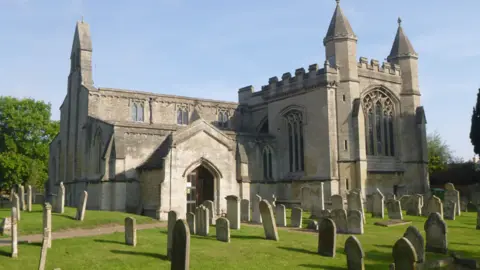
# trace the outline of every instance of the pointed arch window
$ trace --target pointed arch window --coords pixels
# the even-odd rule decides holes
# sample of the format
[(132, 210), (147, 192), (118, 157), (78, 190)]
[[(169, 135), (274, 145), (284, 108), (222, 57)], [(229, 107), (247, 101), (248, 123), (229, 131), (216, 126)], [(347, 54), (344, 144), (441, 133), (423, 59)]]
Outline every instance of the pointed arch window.
[(367, 155), (374, 156), (394, 156), (395, 154), (394, 117), (394, 106), (390, 97), (381, 90), (377, 89), (366, 94), (362, 101), (365, 112), (365, 124), (367, 151)]
[(177, 110), (177, 124), (182, 125), (188, 125), (188, 112), (187, 108), (181, 107), (180, 106)]
[(273, 164), (272, 160), (273, 156), (272, 150), (269, 146), (265, 146), (263, 149), (262, 153), (263, 157), (263, 175), (265, 180), (272, 180), (273, 178)]
[(144, 106), (142, 103), (138, 102), (132, 102), (131, 107), (131, 117), (133, 121), (139, 122), (143, 122), (144, 120)]
[(286, 125), (288, 136), (287, 135), (288, 140), (289, 164), (289, 172), (300, 172), (304, 171), (304, 142), (303, 119), (303, 115), (301, 111), (295, 110), (290, 110), (284, 117), (286, 121)]
[(218, 122), (217, 122), (219, 127), (223, 128), (227, 128), (228, 127), (228, 123), (229, 119), (228, 114), (226, 111), (219, 111), (218, 114)]

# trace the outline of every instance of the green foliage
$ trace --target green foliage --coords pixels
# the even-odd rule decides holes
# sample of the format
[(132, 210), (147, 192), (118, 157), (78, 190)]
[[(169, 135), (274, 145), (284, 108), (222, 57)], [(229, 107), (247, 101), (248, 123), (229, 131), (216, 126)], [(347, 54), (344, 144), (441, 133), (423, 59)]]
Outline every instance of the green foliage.
[(453, 160), (453, 156), (449, 146), (442, 139), (438, 132), (435, 132), (428, 134), (427, 139), (428, 157), (429, 157), (428, 161), (428, 165), (429, 175), (437, 171), (445, 170), (449, 162)]
[(475, 107), (474, 106), (471, 119), (471, 123), (470, 138), (471, 142), (474, 147), (474, 153), (480, 155), (480, 90), (479, 88), (477, 95), (477, 99)]
[(11, 97), (0, 97), (0, 190), (7, 190), (16, 184), (23, 184), (28, 183), (42, 190), (44, 182), (47, 180), (48, 170), (49, 144), (59, 131), (59, 122), (50, 120), (51, 112), (51, 105), (42, 101), (38, 101), (29, 98), (23, 99), (19, 99)]

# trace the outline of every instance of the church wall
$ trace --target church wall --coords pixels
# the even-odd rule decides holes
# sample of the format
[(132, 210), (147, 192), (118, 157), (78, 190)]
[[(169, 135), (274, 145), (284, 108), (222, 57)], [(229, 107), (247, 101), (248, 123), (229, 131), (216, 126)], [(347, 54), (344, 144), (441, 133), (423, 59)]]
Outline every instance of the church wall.
[(145, 212), (145, 214), (153, 218), (159, 218), (157, 215), (158, 209), (160, 209), (160, 197), (163, 191), (161, 188), (164, 181), (164, 177), (165, 173), (163, 169), (158, 169), (154, 170), (148, 170), (140, 172), (140, 181), (138, 186), (140, 195), (140, 203), (142, 207)]
[(380, 172), (374, 173), (369, 172), (367, 175), (367, 185), (366, 189), (365, 194), (372, 194), (378, 187), (384, 195), (388, 193), (393, 193), (393, 185), (402, 185), (404, 177), (402, 173), (391, 173), (387, 172), (381, 173)]

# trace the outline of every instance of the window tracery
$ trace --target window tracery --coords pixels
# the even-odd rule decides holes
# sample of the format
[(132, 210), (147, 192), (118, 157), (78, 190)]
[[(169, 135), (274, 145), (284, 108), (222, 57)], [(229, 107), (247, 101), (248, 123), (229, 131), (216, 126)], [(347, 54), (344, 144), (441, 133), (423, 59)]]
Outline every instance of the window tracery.
[(218, 122), (217, 122), (219, 127), (226, 128), (228, 127), (228, 123), (229, 119), (228, 114), (226, 111), (218, 111)]
[(300, 172), (304, 171), (304, 149), (303, 126), (303, 114), (298, 110), (292, 110), (284, 116), (286, 123), (288, 135), (289, 163), (289, 172)]
[(177, 111), (177, 124), (182, 125), (188, 125), (189, 116), (188, 115), (188, 110), (186, 106), (178, 106)]
[(142, 122), (144, 121), (144, 106), (142, 103), (138, 102), (132, 102), (131, 107), (131, 116), (133, 121)]

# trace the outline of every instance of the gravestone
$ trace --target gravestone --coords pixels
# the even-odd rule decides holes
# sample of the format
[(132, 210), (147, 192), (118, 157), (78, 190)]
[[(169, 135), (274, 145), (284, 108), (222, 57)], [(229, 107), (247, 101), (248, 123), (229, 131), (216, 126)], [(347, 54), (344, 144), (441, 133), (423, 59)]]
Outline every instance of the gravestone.
[(457, 205), (454, 201), (446, 199), (445, 198), (443, 208), (444, 206), (444, 219), (449, 220), (455, 220), (455, 218), (457, 211)]
[(83, 191), (81, 194), (80, 200), (79, 200), (77, 208), (76, 216), (76, 220), (83, 221), (85, 216), (87, 202), (88, 198), (88, 194), (87, 191)]
[(18, 211), (19, 211), (16, 205), (13, 205), (11, 209), (11, 247), (12, 251), (11, 252), (11, 257), (13, 258), (17, 258), (18, 256), (18, 223)]
[(220, 241), (229, 243), (230, 241), (230, 229), (231, 227), (229, 219), (221, 217), (216, 220), (216, 239)]
[(418, 260), (416, 252), (413, 246), (407, 238), (401, 237), (394, 245), (392, 251), (395, 267), (396, 269), (405, 270), (417, 270), (416, 264)]
[(447, 247), (448, 244), (447, 239), (447, 225), (438, 212), (432, 212), (428, 217), (424, 225), (424, 229), (426, 234), (426, 252), (431, 251), (430, 252), (446, 254), (448, 250)]
[(51, 229), (52, 231), (52, 224), (51, 226), (52, 221), (51, 210), (51, 206), (48, 202), (43, 204), (43, 227), (45, 231), (43, 233), (47, 235), (47, 247), (50, 248), (51, 248), (52, 242), (52, 234)]
[(298, 207), (294, 207), (293, 209), (292, 207), (291, 218), (291, 226), (295, 228), (301, 228), (302, 226), (302, 217), (303, 211), (302, 209)]
[(372, 195), (372, 217), (377, 218), (384, 218), (384, 196), (381, 191), (377, 188), (377, 189)]
[(55, 205), (55, 209), (53, 210), (57, 213), (63, 214), (64, 213), (65, 197), (65, 188), (63, 184), (63, 182), (60, 182), (58, 189), (57, 199)]
[(190, 252), (190, 232), (187, 224), (185, 220), (179, 219), (175, 223), (173, 230), (172, 238), (171, 259), (171, 270), (189, 270)]
[(347, 269), (350, 270), (365, 270), (364, 260), (365, 254), (361, 245), (360, 241), (354, 236), (349, 236), (345, 242), (344, 251), (347, 257)]
[(330, 218), (331, 216), (331, 210), (327, 209), (320, 211), (318, 217), (318, 219), (325, 218)]
[(364, 232), (364, 226), (363, 222), (362, 213), (358, 210), (349, 210), (347, 215), (347, 219), (348, 233), (353, 234), (363, 234)]
[(446, 201), (449, 200), (454, 201), (457, 206), (456, 212), (454, 213), (459, 216), (461, 215), (460, 202), (460, 193), (459, 191), (455, 189), (454, 185), (451, 183), (446, 183), (445, 186), (444, 200)]
[(195, 218), (195, 214), (191, 212), (188, 212), (186, 216), (187, 217), (187, 221), (191, 234), (195, 235), (196, 233), (196, 227)]
[(285, 206), (282, 204), (277, 204), (275, 208), (275, 213), (276, 225), (279, 226), (283, 227), (287, 226), (286, 217), (286, 213)]
[(309, 229), (313, 230), (318, 231), (318, 222), (315, 220), (309, 220), (309, 221), (307, 225), (307, 229)]
[(15, 206), (16, 208), (16, 218), (17, 222), (21, 220), (21, 215), (20, 200), (19, 196), (15, 193), (13, 193), (12, 206), (12, 207)]
[(205, 205), (200, 205), (200, 206), (196, 208), (195, 219), (196, 217), (195, 223), (197, 227), (196, 228), (196, 234), (202, 236), (208, 236), (209, 232), (209, 209), (204, 206)]
[(20, 203), (21, 211), (25, 211), (26, 210), (25, 193), (25, 189), (23, 185), (19, 185), (18, 187), (19, 189), (19, 193)]
[(365, 215), (362, 197), (361, 198), (361, 193), (362, 192), (354, 190), (356, 191), (352, 191), (347, 194), (347, 209), (350, 210), (359, 210), (362, 215), (363, 224), (364, 223), (366, 223)]
[(241, 226), (240, 215), (240, 200), (237, 196), (233, 195), (230, 195), (225, 198), (227, 201), (227, 218), (229, 221), (231, 227), (229, 228), (238, 230)]
[(407, 209), (409, 203), (412, 196), (410, 195), (404, 195), (400, 197), (399, 202), (400, 200), (401, 208), (403, 209)]
[(320, 184), (319, 194), (319, 198), (318, 205), (316, 204), (314, 208), (316, 212), (325, 210), (325, 206), (324, 189), (324, 184), (322, 181)]
[(44, 227), (44, 232), (41, 249), (40, 260), (38, 269), (41, 270), (45, 270), (46, 262), (47, 258), (48, 244), (48, 235), (46, 232), (45, 228)]
[(241, 202), (241, 221), (244, 222), (250, 222), (250, 201), (246, 199), (242, 199)]
[(436, 212), (440, 214), (440, 215), (443, 220), (443, 205), (441, 201), (441, 199), (434, 195), (432, 195), (427, 201), (425, 204), (423, 209), (422, 210), (422, 214), (426, 216), (428, 216), (432, 213)]
[(393, 263), (392, 262), (389, 266), (389, 270), (395, 270), (395, 264)]
[(32, 189), (31, 185), (28, 185), (27, 188), (27, 211), (30, 212), (32, 211)]
[(399, 200), (391, 200), (387, 202), (387, 210), (389, 219), (394, 219), (403, 220), (403, 216), (401, 206), (401, 204)]
[(366, 195), (366, 212), (371, 213), (372, 213), (373, 209), (373, 194), (368, 194), (370, 195)]
[(331, 211), (331, 219), (335, 222), (336, 230), (337, 230), (336, 233), (341, 234), (346, 234), (348, 233), (348, 229), (347, 216), (346, 210), (342, 209), (335, 209)]
[(332, 210), (337, 209), (345, 209), (344, 206), (343, 197), (341, 195), (335, 194), (337, 195), (332, 195), (331, 198)]
[(132, 217), (126, 217), (124, 222), (125, 224), (125, 241), (126, 245), (134, 246), (135, 247), (137, 242), (137, 238), (136, 231), (137, 231), (136, 226), (136, 219)]
[[(209, 224), (214, 225), (215, 225), (216, 219), (215, 209), (214, 202), (210, 200), (207, 200), (202, 203), (209, 211)], [(227, 201), (227, 213), (228, 211), (228, 199)]]
[(1, 223), (0, 224), (0, 233), (5, 236), (7, 236), (11, 235), (11, 217), (6, 217), (4, 218), (3, 218)]
[(385, 201), (389, 202), (387, 201), (391, 200), (396, 200), (396, 195), (392, 193), (387, 193), (385, 196)]
[(409, 226), (403, 236), (405, 238), (409, 240), (409, 241), (413, 246), (416, 252), (417, 256), (417, 263), (423, 263), (425, 260), (425, 242), (423, 237), (419, 230), (415, 227), (413, 226)]
[(168, 222), (167, 229), (167, 234), (168, 232), (167, 239), (167, 256), (171, 261), (172, 257), (172, 251), (173, 241), (174, 229), (179, 216), (177, 212), (173, 210), (172, 210), (168, 212), (168, 217), (167, 224)]
[(318, 242), (318, 248), (317, 253), (322, 256), (329, 257), (335, 257), (336, 249), (336, 235), (337, 229), (335, 223), (332, 219), (325, 218), (320, 221), (319, 225)]
[(265, 232), (266, 239), (272, 240), (279, 241), (278, 233), (276, 225), (274, 220), (273, 211), (271, 205), (266, 200), (262, 200), (259, 204), (259, 210), (260, 210), (263, 223), (264, 232)]
[(254, 223), (261, 224), (262, 222), (262, 216), (260, 212), (259, 205), (260, 201), (262, 201), (262, 197), (257, 194), (254, 197), (253, 195), (252, 208), (252, 222)]
[(411, 196), (408, 203), (407, 204), (406, 213), (407, 215), (416, 216), (421, 216), (423, 200), (423, 196), (419, 195), (420, 194), (416, 194)]

